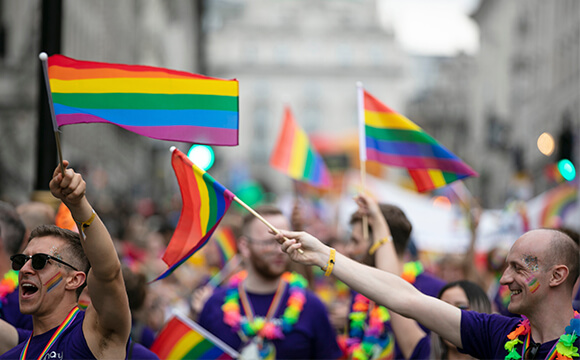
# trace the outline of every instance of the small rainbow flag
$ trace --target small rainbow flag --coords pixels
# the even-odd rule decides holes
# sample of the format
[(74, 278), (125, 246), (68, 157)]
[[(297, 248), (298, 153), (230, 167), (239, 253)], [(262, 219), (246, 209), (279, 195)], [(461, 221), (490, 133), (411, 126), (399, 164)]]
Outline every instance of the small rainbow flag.
[(546, 194), (540, 218), (540, 227), (557, 227), (561, 226), (563, 221), (571, 210), (580, 205), (578, 201), (578, 187), (571, 183), (566, 183), (550, 190)]
[(363, 89), (364, 97), (363, 101), (364, 115), (364, 137), (360, 137), (365, 144), (366, 158), (388, 165), (407, 168), (419, 191), (422, 192), (436, 188), (466, 177), (478, 175), (475, 171), (410, 120), (394, 111), (382, 103)]
[(223, 268), (228, 261), (237, 253), (236, 239), (232, 230), (228, 227), (224, 227), (217, 229), (213, 237), (218, 247), (220, 253), (221, 259), (221, 264), (220, 268)]
[(332, 184), (329, 172), (321, 156), (315, 150), (311, 144), (306, 133), (295, 121), (290, 109), (286, 106), (284, 116), (284, 122), (278, 137), (275, 148), (270, 158), (270, 162), (271, 166), (280, 171), (297, 180), (306, 182), (317, 187), (328, 187)]
[(168, 265), (168, 269), (154, 280), (162, 279), (170, 274), (197, 251), (206, 244), (230, 206), (235, 196), (203, 170), (191, 162), (186, 155), (172, 146), (172, 165), (176, 175), (180, 189), (183, 204), (179, 220), (173, 235), (162, 258), (164, 262)]
[(183, 359), (235, 359), (240, 356), (236, 351), (199, 325), (186, 317), (175, 313), (165, 325), (156, 338), (151, 347), (151, 351), (155, 353), (161, 359), (170, 359), (174, 360)]
[(141, 135), (157, 139), (173, 141), (232, 146), (238, 145), (238, 81), (218, 79), (190, 73), (149, 66), (129, 65), (75, 60), (61, 55), (53, 55), (48, 58), (48, 74), (56, 118), (57, 126), (82, 123), (111, 123)]

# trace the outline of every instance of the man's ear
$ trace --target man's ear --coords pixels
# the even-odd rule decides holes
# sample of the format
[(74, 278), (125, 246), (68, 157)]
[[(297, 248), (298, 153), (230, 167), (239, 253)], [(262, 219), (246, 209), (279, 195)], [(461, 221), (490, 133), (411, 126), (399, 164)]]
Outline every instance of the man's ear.
[(74, 271), (66, 282), (65, 287), (68, 290), (75, 290), (84, 284), (86, 280), (87, 276), (84, 272), (80, 271)]
[(239, 252), (244, 258), (248, 258), (250, 253), (249, 246), (248, 241), (249, 243), (249, 239), (245, 236), (243, 235), (238, 238), (238, 239), (237, 243)]
[(550, 277), (549, 286), (554, 287), (562, 284), (567, 278), (569, 274), (569, 270), (567, 266), (563, 265), (555, 265), (551, 270), (551, 275)]

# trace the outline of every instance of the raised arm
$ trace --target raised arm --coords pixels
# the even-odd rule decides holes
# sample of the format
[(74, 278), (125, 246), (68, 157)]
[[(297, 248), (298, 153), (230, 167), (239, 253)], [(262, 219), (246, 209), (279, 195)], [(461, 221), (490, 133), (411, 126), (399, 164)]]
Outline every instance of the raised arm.
[[(395, 275), (400, 276), (400, 266), (392, 238), (389, 226), (381, 211), (378, 203), (368, 196), (361, 194), (355, 200), (359, 206), (359, 211), (368, 216), (370, 226), (372, 230), (373, 237), (372, 239), (374, 247), (371, 247), (375, 257), (375, 267)], [(397, 345), (401, 351), (405, 359), (410, 358), (415, 348), (419, 342), (426, 334), (415, 320), (405, 317), (393, 311), (390, 311), (391, 319), (391, 325), (396, 339)], [(386, 237), (390, 241), (383, 241)]]
[[(396, 275), (358, 263), (337, 252), (332, 273), (339, 279), (361, 294), (378, 303), (402, 315), (416, 320), (450, 341), (457, 346), (461, 347), (460, 325), (461, 311), (457, 308), (438, 299), (423, 294), (417, 290), (410, 284)], [(282, 244), (282, 249), (289, 254), (292, 260), (308, 265), (323, 267), (327, 266), (331, 253), (330, 248), (308, 233), (282, 231), (277, 237)], [(299, 248), (303, 249), (303, 253), (297, 252)], [(284, 240), (284, 236), (289, 240)]]
[[(64, 178), (58, 166), (50, 183), (50, 189), (54, 197), (62, 200), (69, 209), (79, 228), (85, 228), (81, 232), (83, 249), (91, 265), (87, 280), (88, 289), (91, 297), (91, 303), (86, 311), (83, 331), (90, 349), (97, 358), (104, 358), (123, 353), (130, 333), (131, 325), (131, 316), (121, 270), (121, 265), (110, 235), (100, 218), (94, 212), (85, 195), (86, 184), (82, 177), (72, 169), (66, 169)], [(64, 161), (65, 169), (69, 161)]]

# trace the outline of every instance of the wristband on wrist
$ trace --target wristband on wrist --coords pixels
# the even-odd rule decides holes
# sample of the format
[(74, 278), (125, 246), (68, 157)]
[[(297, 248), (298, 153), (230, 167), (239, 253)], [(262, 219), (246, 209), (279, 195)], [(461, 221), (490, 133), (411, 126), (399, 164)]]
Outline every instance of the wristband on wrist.
[(96, 217), (96, 213), (94, 209), (92, 209), (92, 214), (90, 218), (86, 221), (82, 222), (77, 222), (79, 226), (79, 230), (84, 233), (84, 230), (90, 226)]
[(336, 251), (334, 248), (330, 248), (330, 254), (329, 259), (325, 267), (322, 268), (323, 271), (325, 271), (325, 276), (329, 276), (332, 272), (335, 263), (335, 259)]
[(383, 238), (377, 242), (373, 244), (369, 250), (369, 254), (372, 255), (383, 245), (391, 241), (392, 241), (392, 236), (389, 235), (389, 236)]

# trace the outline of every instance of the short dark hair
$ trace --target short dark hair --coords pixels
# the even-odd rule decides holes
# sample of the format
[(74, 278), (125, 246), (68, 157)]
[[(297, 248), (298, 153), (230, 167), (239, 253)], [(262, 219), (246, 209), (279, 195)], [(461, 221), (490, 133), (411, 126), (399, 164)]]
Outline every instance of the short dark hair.
[(559, 264), (563, 264), (567, 266), (569, 270), (569, 277), (567, 281), (572, 288), (579, 276), (580, 268), (580, 249), (578, 243), (567, 233), (563, 231), (554, 229), (552, 238), (551, 239), (546, 261), (548, 266)]
[[(380, 203), (379, 207), (383, 216), (387, 221), (393, 240), (396, 252), (399, 257), (403, 256), (409, 243), (412, 230), (412, 225), (401, 208), (395, 205)], [(357, 211), (351, 215), (350, 224), (352, 225), (355, 223), (362, 221), (362, 214), (358, 211)], [(369, 226), (369, 235), (371, 229)]]
[[(273, 205), (265, 204), (267, 205), (262, 205), (256, 208), (255, 207), (255, 211), (262, 216), (283, 215), (282, 211), (277, 207)], [(252, 214), (248, 213), (243, 217), (241, 231), (242, 235), (247, 236), (248, 226), (255, 220), (259, 219)]]
[[(63, 260), (72, 265), (80, 271), (82, 271), (87, 275), (90, 268), (90, 263), (85, 253), (81, 243), (81, 239), (79, 234), (70, 230), (61, 228), (54, 225), (40, 225), (33, 230), (30, 235), (29, 240), (30, 241), (35, 238), (50, 236), (57, 237), (65, 241), (66, 245), (62, 252), (68, 254), (69, 258)], [(80, 296), (80, 294), (86, 285), (86, 279), (85, 283), (77, 289), (77, 296)]]
[(448, 283), (442, 287), (438, 294), (438, 298), (441, 298), (442, 294), (447, 290), (454, 287), (458, 287), (462, 288), (465, 293), (468, 300), (470, 309), (482, 313), (491, 313), (492, 310), (490, 301), (488, 296), (484, 290), (480, 286), (473, 282), (466, 280), (461, 280)]
[(6, 202), (0, 201), (0, 237), (2, 240), (2, 244), (6, 253), (11, 256), (17, 253), (21, 249), (24, 239), (26, 231), (25, 226), (15, 208), (10, 204)]
[(145, 275), (141, 273), (132, 271), (128, 266), (123, 266), (122, 271), (123, 277), (131, 311), (137, 311), (143, 306), (147, 292), (146, 286), (147, 282)]

